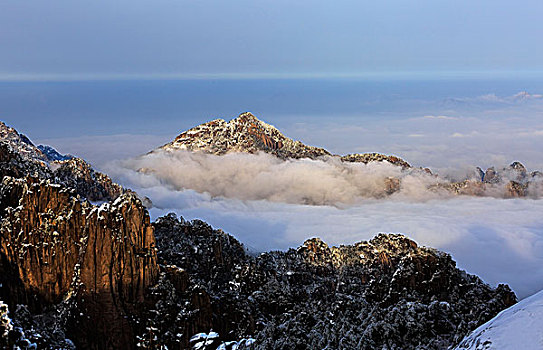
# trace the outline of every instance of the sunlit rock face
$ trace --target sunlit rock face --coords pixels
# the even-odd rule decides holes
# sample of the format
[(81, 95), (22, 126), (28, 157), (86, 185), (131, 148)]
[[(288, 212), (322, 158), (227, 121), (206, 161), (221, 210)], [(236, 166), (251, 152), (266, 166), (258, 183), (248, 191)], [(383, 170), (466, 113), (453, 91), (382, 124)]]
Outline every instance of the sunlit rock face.
[(1, 257), (0, 276), (3, 298), (13, 304), (27, 304), (33, 312), (42, 312), (47, 306), (70, 300), (77, 304), (77, 311), (70, 315), (71, 334), (77, 344), (84, 346), (124, 347), (134, 344), (134, 335), (130, 330), (132, 326), (126, 317), (135, 311), (144, 300), (146, 289), (157, 281), (158, 273), (154, 233), (148, 215), (138, 198), (133, 194), (125, 194), (113, 202), (97, 207), (77, 197), (74, 191), (46, 181), (33, 178), (19, 179), (4, 177), (1, 188), (1, 203), (4, 208), (0, 230), (0, 253)]
[[(200, 125), (180, 134), (174, 141), (163, 146), (159, 149), (174, 151), (178, 150), (201, 151), (217, 155), (235, 152), (255, 153), (264, 152), (272, 154), (283, 159), (292, 159), (307, 158), (314, 159), (325, 156), (333, 156), (330, 152), (322, 148), (306, 145), (299, 141), (293, 140), (285, 136), (276, 128), (258, 119), (252, 113), (244, 113), (228, 122), (220, 118)], [(352, 154), (341, 157), (341, 161), (366, 163), (374, 161), (385, 161), (404, 167), (411, 167), (408, 163), (397, 157), (384, 155), (376, 153), (368, 153), (366, 154)]]
[(259, 120), (250, 113), (244, 113), (228, 122), (221, 119), (214, 120), (200, 125), (180, 134), (174, 141), (160, 148), (166, 150), (179, 150), (202, 151), (217, 155), (235, 152), (257, 153), (261, 151), (273, 154), (281, 158), (315, 158), (331, 154), (324, 149), (305, 145), (299, 141), (295, 141), (284, 136), (278, 129)]

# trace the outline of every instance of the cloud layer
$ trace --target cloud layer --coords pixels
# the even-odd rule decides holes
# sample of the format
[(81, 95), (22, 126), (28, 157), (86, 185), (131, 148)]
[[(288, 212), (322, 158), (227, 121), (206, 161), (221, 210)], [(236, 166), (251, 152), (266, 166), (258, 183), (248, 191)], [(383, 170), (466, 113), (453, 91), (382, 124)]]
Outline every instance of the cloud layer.
[[(455, 197), (443, 192), (427, 191), (427, 186), (436, 183), (437, 179), (422, 172), (402, 172), (401, 168), (386, 163), (344, 164), (335, 159), (282, 161), (270, 155), (231, 154), (220, 156), (186, 152), (159, 152), (141, 157), (108, 164), (107, 171), (117, 180), (150, 198), (155, 206), (150, 211), (154, 218), (173, 211), (188, 219), (199, 218), (231, 233), (253, 250), (285, 249), (300, 245), (307, 238), (318, 236), (330, 244), (347, 244), (368, 239), (380, 232), (401, 232), (421, 243), (452, 253), (460, 267), (477, 274), (490, 284), (509, 283), (522, 298), (543, 288), (543, 272), (540, 267), (543, 262), (543, 201), (527, 199), (506, 200), (493, 198)], [(402, 178), (402, 188), (398, 193), (382, 198), (384, 182), (389, 177)]]
[(220, 156), (184, 151), (169, 152), (165, 151), (156, 151), (150, 154), (133, 159), (122, 161), (110, 166), (108, 172), (128, 181), (148, 185), (161, 184), (173, 190), (190, 189), (216, 197), (234, 198), (244, 200), (262, 200), (298, 204), (323, 205), (350, 205), (367, 198), (379, 198), (385, 196), (393, 178), (402, 180), (401, 191), (394, 195), (400, 197), (406, 196), (413, 199), (426, 199), (436, 197), (440, 194), (425, 190), (428, 186), (438, 183), (438, 179), (419, 170), (405, 171), (400, 167), (384, 162), (374, 162), (367, 164), (342, 162), (337, 158), (329, 158), (316, 160), (306, 159), (295, 159), (285, 161), (264, 153), (255, 154), (235, 153)]

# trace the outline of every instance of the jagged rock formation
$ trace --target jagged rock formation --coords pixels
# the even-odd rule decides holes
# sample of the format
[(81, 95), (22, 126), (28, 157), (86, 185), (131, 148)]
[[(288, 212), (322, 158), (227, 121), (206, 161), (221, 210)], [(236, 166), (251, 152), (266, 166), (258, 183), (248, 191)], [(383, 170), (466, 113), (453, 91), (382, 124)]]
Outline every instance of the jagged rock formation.
[(55, 162), (54, 178), (56, 182), (61, 183), (65, 186), (70, 187), (75, 189), (77, 193), (82, 195), (92, 201), (105, 201), (114, 200), (122, 194), (126, 192), (121, 186), (113, 182), (109, 176), (94, 170), (90, 165), (80, 158), (73, 158), (68, 160)]
[(47, 157), (24, 135), (18, 133), (15, 129), (8, 126), (4, 123), (0, 121), (0, 139), (10, 144), (11, 147), (23, 158), (28, 160), (45, 161), (47, 160)]
[(79, 199), (74, 191), (46, 181), (32, 178), (20, 179), (4, 177), (1, 187), (2, 221), (0, 229), (0, 279), (2, 299), (12, 304), (26, 304), (33, 313), (43, 313), (45, 306), (59, 304), (68, 300), (73, 301), (72, 310), (78, 311), (69, 313), (68, 332), (81, 347), (110, 348), (130, 348), (134, 343), (133, 326), (127, 318), (138, 310), (138, 304), (143, 303), (147, 288), (155, 283), (158, 276), (154, 236), (147, 212), (134, 194), (129, 193), (120, 197), (114, 202), (97, 207)]
[(62, 156), (63, 160), (59, 160), (51, 158), (51, 154), (59, 154), (53, 148), (46, 146), (35, 147), (27, 137), (18, 133), (15, 129), (11, 128), (0, 122), (0, 176), (11, 176), (18, 177), (33, 176), (42, 179), (48, 179), (56, 183), (75, 189), (78, 194), (92, 201), (104, 201), (113, 200), (126, 191), (121, 186), (115, 183), (106, 175), (96, 171), (82, 159), (69, 156)]
[(494, 289), (485, 284), (478, 278), (459, 270), (449, 255), (432, 249), (421, 247), (402, 235), (379, 235), (367, 242), (361, 242), (351, 246), (329, 247), (319, 239), (308, 240), (298, 249), (285, 252), (269, 252), (256, 257), (249, 255), (234, 238), (199, 221), (187, 222), (171, 214), (156, 221), (154, 225), (157, 238), (159, 262), (174, 264), (185, 281), (182, 288), (176, 287), (164, 276), (154, 290), (155, 306), (148, 323), (158, 343), (173, 348), (185, 347), (192, 334), (213, 330), (221, 335), (223, 341), (232, 341), (253, 336), (256, 340), (255, 349), (312, 349), (319, 348), (342, 349), (445, 349), (461, 340), (465, 335), (506, 307), (516, 303), (516, 297), (507, 286), (501, 285)]
[(217, 155), (221, 155), (231, 152), (237, 152), (256, 153), (261, 151), (269, 153), (283, 159), (292, 158), (316, 158), (322, 156), (330, 156), (329, 152), (321, 148), (305, 145), (299, 141), (295, 141), (284, 136), (278, 129), (259, 120), (250, 113), (244, 113), (228, 122), (222, 119), (217, 119), (197, 126), (181, 134), (172, 142), (160, 148), (166, 150), (178, 150), (201, 151)]
[(440, 188), (459, 195), (483, 196), (487, 195), (490, 196), (508, 198), (519, 198), (523, 197), (540, 198), (543, 194), (543, 179), (538, 171), (528, 173), (524, 165), (519, 162), (514, 162), (507, 167), (497, 170), (493, 167), (488, 168), (485, 173), (482, 169), (477, 168), (475, 174), (472, 178), (457, 182), (443, 182), (434, 187), (434, 189)]

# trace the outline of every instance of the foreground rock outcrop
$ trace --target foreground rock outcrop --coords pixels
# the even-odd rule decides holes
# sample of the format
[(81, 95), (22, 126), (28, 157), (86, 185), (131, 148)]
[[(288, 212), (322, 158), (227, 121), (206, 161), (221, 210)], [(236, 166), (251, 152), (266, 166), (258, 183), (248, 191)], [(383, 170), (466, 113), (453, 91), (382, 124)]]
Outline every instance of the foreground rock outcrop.
[(97, 207), (79, 199), (74, 191), (46, 181), (33, 178), (19, 179), (4, 177), (0, 192), (3, 211), (0, 232), (0, 278), (2, 299), (12, 305), (21, 304), (27, 305), (30, 311), (39, 314), (48, 306), (70, 301), (69, 321), (66, 325), (76, 344), (85, 347), (108, 348), (129, 348), (136, 342), (131, 325), (127, 317), (137, 312), (143, 302), (147, 288), (156, 282), (158, 275), (154, 233), (148, 215), (138, 198), (132, 194), (123, 195), (113, 202)]
[[(459, 270), (449, 255), (432, 249), (421, 247), (402, 235), (379, 235), (367, 242), (361, 242), (351, 246), (330, 247), (318, 239), (307, 240), (300, 248), (282, 252), (268, 252), (255, 257), (248, 254), (234, 238), (199, 221), (187, 222), (170, 215), (159, 219), (154, 225), (157, 239), (159, 261), (177, 266), (165, 273), (154, 291), (156, 305), (149, 321), (159, 344), (174, 348), (187, 346), (190, 334), (215, 330), (225, 342), (251, 337), (255, 338), (254, 349), (314, 349), (319, 348), (342, 349), (444, 349), (458, 342), (468, 333), (500, 311), (516, 302), (516, 297), (506, 285), (493, 289), (476, 277)], [(174, 284), (166, 276), (172, 273), (178, 274), (183, 282)]]

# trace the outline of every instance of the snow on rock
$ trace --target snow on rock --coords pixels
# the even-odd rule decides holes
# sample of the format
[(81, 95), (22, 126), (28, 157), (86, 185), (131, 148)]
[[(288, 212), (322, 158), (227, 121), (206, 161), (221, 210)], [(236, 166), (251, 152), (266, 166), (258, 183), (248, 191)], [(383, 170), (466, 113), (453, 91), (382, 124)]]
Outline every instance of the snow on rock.
[(530, 350), (543, 349), (543, 290), (534, 295), (525, 299), (520, 302), (501, 312), (495, 317), (475, 330), (458, 345), (454, 350), (499, 350)]
[(14, 129), (0, 122), (0, 179), (6, 175), (19, 178), (30, 176), (49, 180), (54, 183), (75, 189), (78, 194), (92, 201), (113, 200), (126, 191), (121, 186), (115, 183), (106, 175), (96, 171), (84, 160), (67, 155), (61, 155), (49, 146), (35, 146), (27, 137), (19, 133)]
[(225, 342), (221, 341), (218, 333), (211, 331), (208, 333), (200, 333), (196, 334), (190, 338), (190, 343), (193, 350), (235, 350), (252, 349), (252, 345), (255, 343), (255, 339), (251, 338), (244, 338), (238, 341), (229, 341)]

